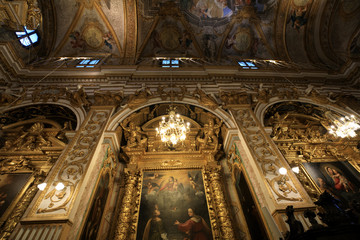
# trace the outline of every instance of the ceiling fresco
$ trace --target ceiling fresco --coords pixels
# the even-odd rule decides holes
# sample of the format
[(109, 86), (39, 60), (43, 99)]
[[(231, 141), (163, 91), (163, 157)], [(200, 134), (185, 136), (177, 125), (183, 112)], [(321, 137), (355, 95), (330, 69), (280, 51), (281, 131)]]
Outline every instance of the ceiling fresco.
[[(43, 19), (48, 24), (38, 28), (42, 35), (48, 37), (50, 32), (54, 40), (48, 51), (41, 58), (49, 61), (37, 61), (33, 50), (30, 55), (28, 50), (14, 47), (26, 64), (39, 65), (50, 64), (52, 59), (58, 59), (64, 57), (89, 57), (101, 59), (101, 65), (115, 66), (122, 65), (145, 65), (155, 58), (162, 57), (177, 57), (194, 59), (204, 65), (237, 65), (237, 61), (244, 59), (267, 60), (275, 60), (299, 64), (298, 68), (311, 70), (316, 69), (339, 71), (351, 61), (359, 58), (360, 4), (358, 0), (290, 0), (286, 1), (274, 0), (137, 0), (130, 1), (116, 0), (38, 0), (40, 6), (52, 6), (52, 12), (55, 20), (50, 23)], [(2, 29), (1, 41), (8, 41), (12, 36)], [(47, 8), (46, 13), (51, 12), (51, 8)], [(41, 44), (36, 48), (41, 49)]]

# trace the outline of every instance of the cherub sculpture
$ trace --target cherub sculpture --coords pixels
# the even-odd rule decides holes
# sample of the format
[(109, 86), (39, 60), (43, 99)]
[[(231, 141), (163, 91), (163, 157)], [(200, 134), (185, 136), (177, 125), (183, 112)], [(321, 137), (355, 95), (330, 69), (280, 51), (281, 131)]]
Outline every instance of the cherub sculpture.
[(127, 148), (136, 148), (141, 147), (145, 145), (147, 141), (146, 133), (142, 131), (140, 126), (136, 126), (133, 122), (129, 122), (129, 127), (124, 126), (121, 122), (120, 124), (123, 129), (124, 129), (125, 137), (127, 141)]
[[(215, 124), (213, 119), (209, 119), (209, 121), (208, 123), (204, 125), (203, 132), (204, 133), (197, 137), (197, 143), (200, 144), (205, 147), (213, 147), (215, 151), (216, 150), (218, 149), (218, 136), (220, 131), (220, 127), (221, 127), (223, 122), (222, 119), (219, 123)], [(203, 134), (203, 138), (199, 137)]]

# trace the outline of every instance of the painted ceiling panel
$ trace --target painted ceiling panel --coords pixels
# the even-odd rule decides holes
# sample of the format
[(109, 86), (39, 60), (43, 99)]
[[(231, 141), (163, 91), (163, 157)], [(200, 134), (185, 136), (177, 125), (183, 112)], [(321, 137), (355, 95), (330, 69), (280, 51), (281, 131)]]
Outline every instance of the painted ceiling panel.
[(56, 14), (56, 19), (57, 23), (56, 27), (57, 33), (56, 33), (58, 37), (56, 39), (55, 48), (57, 48), (60, 43), (62, 39), (62, 38), (58, 36), (62, 36), (66, 35), (67, 31), (69, 28), (75, 16), (79, 9), (79, 5), (75, 1), (63, 0), (55, 0), (54, 2)]
[(109, 54), (112, 54), (119, 57), (120, 53), (113, 35), (109, 28), (107, 26), (106, 22), (95, 8), (85, 8), (81, 17), (70, 31), (70, 33), (67, 38), (64, 45), (59, 47), (60, 51), (59, 49), (57, 56), (61, 57), (68, 56), (105, 56)]
[(124, 19), (126, 15), (125, 16), (124, 9), (124, 4), (123, 0), (108, 0), (110, 1), (105, 1), (101, 3), (101, 9), (104, 15), (103, 18), (106, 18), (109, 24), (117, 36), (113, 36), (113, 37), (118, 39), (122, 49), (123, 45), (124, 47), (124, 36), (125, 32), (124, 25)]

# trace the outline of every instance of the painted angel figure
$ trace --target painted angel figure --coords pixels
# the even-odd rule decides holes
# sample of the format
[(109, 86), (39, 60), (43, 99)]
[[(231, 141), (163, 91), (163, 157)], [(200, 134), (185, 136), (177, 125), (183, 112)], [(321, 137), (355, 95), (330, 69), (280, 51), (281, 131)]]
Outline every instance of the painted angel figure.
[(202, 190), (202, 183), (203, 185), (201, 178), (201, 173), (196, 173), (194, 177), (190, 172), (188, 172), (188, 176), (191, 188), (192, 188), (195, 193), (195, 196), (199, 196), (200, 197), (204, 195), (204, 192)]

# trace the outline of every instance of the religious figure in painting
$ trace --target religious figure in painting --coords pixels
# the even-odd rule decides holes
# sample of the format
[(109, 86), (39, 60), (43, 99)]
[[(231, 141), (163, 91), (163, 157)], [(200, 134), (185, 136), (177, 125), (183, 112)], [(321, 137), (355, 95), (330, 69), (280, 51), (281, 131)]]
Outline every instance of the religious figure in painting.
[(351, 182), (347, 180), (347, 178), (338, 172), (336, 171), (338, 170), (328, 167), (325, 168), (325, 169), (329, 176), (333, 179), (334, 183), (334, 188), (337, 190), (349, 192), (354, 192), (354, 188)]
[(185, 233), (188, 237), (183, 239), (186, 240), (210, 240), (211, 238), (211, 231), (207, 224), (201, 216), (195, 215), (194, 210), (191, 208), (188, 209), (188, 215), (191, 218), (184, 223), (180, 223), (177, 219), (174, 224), (177, 226), (178, 230)]
[(167, 240), (167, 233), (166, 233), (162, 219), (160, 217), (161, 212), (157, 209), (155, 209), (153, 213), (153, 217), (150, 219), (149, 219), (147, 223), (144, 231), (143, 240)]

